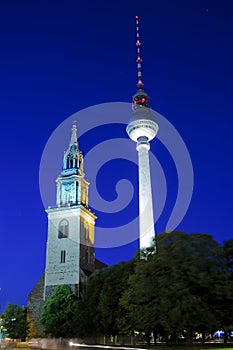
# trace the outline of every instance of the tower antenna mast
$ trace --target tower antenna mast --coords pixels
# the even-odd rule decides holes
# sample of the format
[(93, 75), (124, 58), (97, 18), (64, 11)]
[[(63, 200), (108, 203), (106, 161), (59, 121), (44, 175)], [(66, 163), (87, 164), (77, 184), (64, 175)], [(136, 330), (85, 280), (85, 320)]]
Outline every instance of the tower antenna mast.
[(142, 78), (142, 62), (140, 48), (141, 44), (140, 39), (139, 22), (139, 18), (140, 17), (136, 16), (136, 37), (137, 55), (137, 71), (138, 81), (137, 85), (138, 89), (142, 89), (143, 85)]

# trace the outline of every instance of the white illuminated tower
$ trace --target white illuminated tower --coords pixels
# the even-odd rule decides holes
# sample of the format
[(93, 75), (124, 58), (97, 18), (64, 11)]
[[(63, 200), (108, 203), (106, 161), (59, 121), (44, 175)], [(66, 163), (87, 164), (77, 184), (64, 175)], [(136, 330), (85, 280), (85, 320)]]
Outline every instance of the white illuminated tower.
[(156, 135), (158, 131), (158, 125), (154, 116), (148, 105), (149, 99), (149, 95), (143, 90), (141, 62), (140, 48), (139, 23), (138, 16), (136, 16), (136, 28), (137, 38), (136, 42), (137, 50), (137, 62), (138, 82), (137, 84), (138, 90), (133, 97), (133, 112), (131, 120), (127, 126), (126, 130), (130, 138), (137, 143), (136, 148), (138, 152), (139, 185), (139, 218), (140, 228), (139, 232), (140, 240), (140, 249), (146, 248), (152, 245), (153, 238), (155, 238), (153, 209), (150, 172), (149, 155), (150, 144), (149, 143)]

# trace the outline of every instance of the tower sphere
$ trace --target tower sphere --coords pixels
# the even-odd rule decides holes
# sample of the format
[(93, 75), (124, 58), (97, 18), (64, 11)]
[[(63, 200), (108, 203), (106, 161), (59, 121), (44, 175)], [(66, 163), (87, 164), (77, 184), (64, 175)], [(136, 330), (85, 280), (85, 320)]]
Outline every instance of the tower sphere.
[(139, 90), (133, 97), (133, 113), (127, 126), (126, 131), (129, 136), (133, 141), (138, 142), (141, 137), (149, 141), (155, 138), (159, 128), (156, 119), (148, 105), (149, 96), (142, 90)]

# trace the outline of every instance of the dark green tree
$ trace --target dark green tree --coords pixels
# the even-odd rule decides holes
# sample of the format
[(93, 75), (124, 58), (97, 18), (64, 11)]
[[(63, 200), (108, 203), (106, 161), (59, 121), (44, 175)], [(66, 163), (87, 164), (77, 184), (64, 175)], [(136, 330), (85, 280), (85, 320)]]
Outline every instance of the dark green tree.
[(115, 265), (96, 272), (89, 277), (85, 288), (82, 292), (78, 304), (78, 336), (97, 336), (101, 334), (110, 335), (124, 334), (129, 332), (127, 321), (125, 320), (123, 311), (119, 303), (120, 298), (125, 288), (126, 283), (130, 274), (132, 271), (132, 262), (127, 263), (120, 263), (119, 265)]
[(88, 336), (97, 336), (104, 333), (101, 323), (101, 314), (99, 308), (99, 297), (103, 288), (104, 281), (107, 274), (108, 268), (94, 272), (88, 279), (86, 285), (84, 289), (81, 293), (80, 297), (78, 301), (78, 324), (77, 335), (81, 337)]
[(27, 311), (26, 307), (21, 306), (10, 303), (8, 303), (6, 310), (3, 312), (2, 317), (2, 325), (4, 330), (5, 328), (5, 335), (13, 339), (23, 340), (24, 342), (27, 335), (28, 324), (26, 318)]
[(134, 273), (131, 274), (125, 287), (125, 289), (120, 300), (120, 304), (124, 311), (125, 317), (127, 320), (129, 328), (141, 332), (145, 332), (148, 344), (150, 341), (150, 334), (152, 331), (157, 334), (157, 331), (160, 327), (159, 319), (156, 317), (157, 313), (156, 305), (157, 295), (155, 272), (152, 264), (148, 262), (153, 254), (154, 249), (152, 248), (149, 250), (144, 252), (144, 259), (139, 260), (139, 254), (137, 254), (134, 260), (135, 268)]
[(77, 299), (72, 292), (68, 285), (61, 285), (56, 288), (51, 296), (47, 300), (42, 309), (41, 322), (44, 327), (46, 334), (57, 338), (60, 337), (64, 337), (64, 338), (73, 336), (76, 334), (77, 326)]
[(127, 263), (123, 262), (117, 265), (112, 266), (108, 268), (108, 274), (106, 275), (101, 293), (99, 297), (99, 308), (101, 316), (101, 321), (102, 327), (105, 335), (114, 335), (129, 333), (129, 329), (124, 316), (124, 310), (121, 306), (119, 302), (125, 288), (128, 279), (133, 270), (133, 261)]
[(225, 308), (226, 299), (232, 305), (230, 298), (232, 294), (232, 286), (229, 282), (229, 272), (222, 247), (208, 234), (187, 234), (177, 231), (158, 235), (155, 246), (143, 252), (145, 258), (137, 261), (134, 274), (130, 276), (127, 289), (125, 290), (121, 299), (121, 303), (125, 309), (131, 324), (137, 330), (146, 332), (148, 335), (152, 330), (155, 334), (162, 330), (168, 335), (180, 333), (186, 331), (187, 337), (192, 340), (192, 332), (197, 331), (201, 332), (212, 331), (222, 324), (227, 312)]
[(228, 267), (232, 274), (232, 279), (233, 277), (233, 239), (229, 239), (231, 240), (224, 241), (224, 246), (223, 246), (225, 258), (226, 258)]
[[(152, 262), (156, 271), (159, 306), (159, 312), (161, 324), (168, 333), (186, 330), (191, 340), (193, 330), (203, 332), (218, 326), (217, 311), (216, 299), (218, 292), (218, 286), (222, 279), (221, 273), (224, 263), (220, 246), (214, 241), (210, 235), (200, 234), (186, 234), (182, 232), (173, 232), (169, 234), (164, 233), (158, 236), (157, 243), (157, 252)], [(219, 302), (223, 295), (219, 295)]]
[(231, 240), (224, 241), (223, 249), (224, 253), (224, 257), (225, 257), (228, 270), (228, 278), (224, 273), (222, 284), (224, 284), (224, 287), (220, 286), (221, 289), (222, 287), (221, 293), (223, 290), (225, 295), (224, 302), (221, 303), (222, 307), (219, 312), (221, 321), (221, 328), (224, 329), (224, 342), (226, 343), (228, 339), (228, 335), (231, 330), (232, 330), (233, 326), (233, 317), (232, 319), (233, 311), (233, 239), (229, 239)]

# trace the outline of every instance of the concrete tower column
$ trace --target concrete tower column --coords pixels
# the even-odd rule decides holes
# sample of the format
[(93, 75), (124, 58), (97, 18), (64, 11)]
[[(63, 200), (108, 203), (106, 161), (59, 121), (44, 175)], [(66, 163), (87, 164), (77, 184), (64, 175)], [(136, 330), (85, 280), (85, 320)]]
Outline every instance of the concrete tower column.
[(151, 183), (150, 171), (149, 156), (149, 152), (150, 146), (147, 137), (139, 137), (136, 148), (138, 152), (138, 158), (139, 180), (139, 212), (140, 234), (140, 249), (148, 247), (152, 245), (153, 239), (155, 237), (154, 226), (154, 220), (152, 200)]

